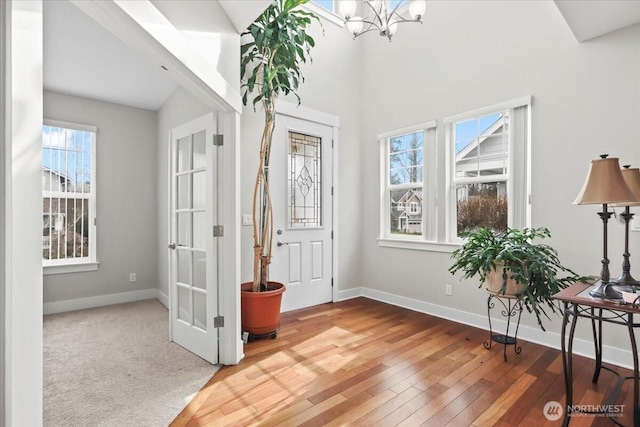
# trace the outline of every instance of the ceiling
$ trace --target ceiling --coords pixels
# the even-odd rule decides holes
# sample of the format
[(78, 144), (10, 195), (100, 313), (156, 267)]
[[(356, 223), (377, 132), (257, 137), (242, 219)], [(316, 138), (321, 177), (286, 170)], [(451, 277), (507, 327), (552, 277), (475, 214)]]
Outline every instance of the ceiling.
[[(161, 107), (177, 86), (164, 70), (152, 64), (68, 1), (44, 1), (44, 89), (155, 111)], [(585, 41), (640, 22), (640, 2), (623, 0), (554, 0), (565, 20), (579, 41)], [(231, 2), (226, 6), (221, 2), (227, 14), (231, 10), (236, 27), (246, 25), (242, 20), (242, 12), (252, 2)]]
[(558, 8), (578, 41), (583, 42), (640, 22), (640, 1), (620, 0), (601, 0), (597, 1), (589, 0), (554, 0)]
[(161, 107), (177, 86), (164, 70), (152, 64), (75, 6), (67, 1), (44, 1), (44, 89), (155, 111)]

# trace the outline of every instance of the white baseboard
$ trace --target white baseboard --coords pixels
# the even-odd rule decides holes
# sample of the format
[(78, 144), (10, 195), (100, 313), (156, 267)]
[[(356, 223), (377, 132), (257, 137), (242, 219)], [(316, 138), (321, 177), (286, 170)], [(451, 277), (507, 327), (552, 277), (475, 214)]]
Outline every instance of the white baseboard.
[[(471, 313), (414, 299), (364, 287), (338, 291), (338, 302), (360, 296), (423, 313), (479, 328), (488, 331), (488, 321), (486, 316)], [(560, 349), (561, 343), (561, 336), (557, 333), (547, 332), (521, 324), (517, 338), (556, 349)], [(604, 345), (603, 350), (603, 361), (609, 363), (633, 370), (633, 356), (629, 350)], [(594, 359), (594, 343), (590, 341), (576, 338), (573, 343), (573, 353), (589, 358)], [(506, 327), (506, 321), (492, 318), (493, 328), (498, 331), (504, 331)]]
[[(142, 300), (156, 298), (160, 300), (165, 306), (169, 304), (165, 294), (161, 293), (158, 289), (146, 289), (142, 290), (98, 296), (53, 302), (48, 303), (44, 303), (43, 314), (45, 315), (85, 309), (111, 305)], [(162, 300), (163, 295), (167, 303)]]
[(157, 298), (168, 310), (169, 308), (169, 299), (167, 295), (161, 291), (159, 290), (157, 290), (158, 296), (157, 294)]

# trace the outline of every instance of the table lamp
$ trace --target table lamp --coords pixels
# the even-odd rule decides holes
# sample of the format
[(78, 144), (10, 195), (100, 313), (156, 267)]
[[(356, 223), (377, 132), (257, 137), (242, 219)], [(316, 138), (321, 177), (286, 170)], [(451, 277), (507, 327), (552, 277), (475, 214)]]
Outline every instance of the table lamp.
[(610, 282), (609, 263), (607, 252), (607, 223), (613, 212), (608, 210), (608, 204), (622, 204), (639, 201), (627, 186), (620, 169), (618, 158), (610, 158), (606, 155), (600, 155), (601, 159), (592, 160), (586, 181), (573, 204), (581, 205), (588, 204), (602, 204), (602, 212), (598, 213), (603, 223), (603, 254), (600, 280), (595, 288), (589, 292), (592, 297), (605, 298), (617, 300), (621, 299), (621, 293), (615, 290)]
[(627, 185), (634, 195), (637, 200), (636, 202), (616, 203), (613, 206), (626, 208), (620, 215), (625, 224), (625, 247), (623, 256), (622, 275), (612, 282), (617, 284), (631, 287), (633, 292), (640, 283), (632, 277), (630, 273), (629, 234), (629, 224), (635, 214), (630, 212), (630, 206), (640, 206), (640, 170), (637, 168), (630, 168), (630, 165), (624, 165), (621, 172)]

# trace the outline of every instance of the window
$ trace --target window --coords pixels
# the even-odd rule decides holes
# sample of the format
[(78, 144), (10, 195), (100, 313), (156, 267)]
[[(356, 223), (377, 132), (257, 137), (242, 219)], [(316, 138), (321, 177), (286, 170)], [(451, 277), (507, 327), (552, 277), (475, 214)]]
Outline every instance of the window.
[(451, 252), (460, 244), (460, 233), (484, 226), (496, 230), (503, 230), (508, 227), (521, 228), (529, 225), (530, 211), (528, 196), (530, 192), (529, 167), (529, 124), (531, 96), (498, 104), (444, 118), (441, 132), (437, 132), (437, 125), (435, 121), (379, 135), (381, 166), (381, 201), (380, 234), (378, 240), (379, 246)]
[(313, 0), (312, 3), (314, 3), (323, 8), (331, 12), (338, 13), (338, 6), (336, 1), (334, 6), (334, 0)]
[(457, 234), (483, 227), (489, 228), (495, 231), (505, 231), (507, 227), (508, 205), (507, 191), (509, 147), (509, 111), (503, 111), (452, 123), (452, 138), (455, 150), (454, 173), (452, 184), (455, 192), (456, 226)]
[(46, 121), (42, 134), (42, 173), (43, 219), (42, 243), (43, 263), (44, 267), (96, 262), (95, 204), (95, 153), (96, 131), (93, 127)]
[(447, 143), (449, 152), (448, 203), (448, 237), (450, 241), (458, 241), (461, 233), (484, 227), (497, 231), (504, 231), (508, 227), (522, 228), (528, 224), (528, 107), (531, 100), (525, 99), (468, 113), (464, 113), (445, 120), (447, 128)]
[(344, 26), (344, 22), (343, 18), (339, 14), (339, 0), (312, 0), (304, 5), (307, 9), (320, 17), (333, 23), (339, 26)]
[(383, 166), (382, 183), (384, 190), (381, 206), (384, 216), (381, 222), (381, 236), (389, 238), (405, 238), (414, 239), (424, 235), (429, 228), (424, 223), (427, 219), (424, 215), (425, 196), (424, 187), (425, 176), (430, 174), (424, 170), (425, 158), (431, 152), (428, 147), (433, 147), (435, 142), (435, 123), (427, 123), (421, 125), (392, 132), (378, 137), (381, 143), (381, 157)]
[[(311, 2), (329, 11), (339, 15), (339, 0), (312, 0)], [(388, 6), (389, 10), (394, 10), (399, 5), (402, 0), (390, 0)], [(367, 6), (366, 11), (370, 10)]]

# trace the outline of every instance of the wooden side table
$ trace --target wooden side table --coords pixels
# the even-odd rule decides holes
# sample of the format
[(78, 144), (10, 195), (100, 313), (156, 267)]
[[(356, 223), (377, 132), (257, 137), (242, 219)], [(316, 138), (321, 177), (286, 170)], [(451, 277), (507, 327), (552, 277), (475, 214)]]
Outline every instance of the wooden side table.
[[(563, 426), (568, 426), (573, 412), (582, 412), (573, 406), (573, 345), (575, 330), (578, 319), (590, 319), (592, 328), (595, 354), (595, 366), (592, 382), (597, 384), (602, 368), (611, 371), (614, 375), (619, 376), (617, 372), (602, 365), (603, 337), (602, 322), (624, 326), (628, 333), (633, 361), (633, 375), (629, 377), (619, 377), (613, 395), (609, 397), (608, 402), (614, 402), (623, 382), (630, 379), (633, 384), (633, 426), (640, 427), (640, 407), (639, 403), (640, 385), (638, 350), (635, 335), (635, 329), (640, 327), (640, 323), (635, 321), (634, 316), (640, 314), (640, 307), (591, 297), (588, 292), (597, 284), (591, 284), (579, 282), (561, 291), (552, 298), (563, 303), (563, 319), (561, 335), (561, 346), (566, 398)], [(616, 414), (597, 412), (599, 414), (607, 415), (613, 423), (620, 425), (615, 418)]]
[[(483, 343), (486, 349), (491, 349), (492, 342), (496, 342), (504, 346), (503, 356), (505, 363), (507, 360), (507, 345), (513, 345), (515, 354), (521, 354), (521, 348), (518, 344), (517, 340), (517, 336), (522, 312), (524, 307), (521, 299), (514, 295), (498, 294), (487, 290), (488, 295), (487, 303), (487, 307), (489, 326), (489, 340)], [(494, 333), (492, 327), (491, 312), (495, 305), (496, 299), (502, 306), (501, 315), (506, 318), (507, 324), (506, 330), (504, 334)], [(517, 316), (517, 319), (514, 336), (509, 335), (509, 331), (511, 326), (511, 319)]]

